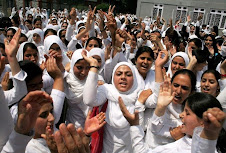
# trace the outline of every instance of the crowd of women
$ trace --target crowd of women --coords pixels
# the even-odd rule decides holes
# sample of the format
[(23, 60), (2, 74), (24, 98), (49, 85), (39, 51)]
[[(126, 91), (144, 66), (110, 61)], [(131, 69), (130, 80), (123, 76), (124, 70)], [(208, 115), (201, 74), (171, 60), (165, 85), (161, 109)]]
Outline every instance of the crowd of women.
[(222, 35), (218, 34), (217, 25), (212, 28), (201, 24), (202, 16), (198, 17), (195, 24), (188, 15), (185, 23), (167, 21), (159, 17), (155, 20), (150, 17), (140, 18), (130, 14), (113, 14), (115, 6), (109, 6), (108, 13), (90, 7), (88, 11), (79, 11), (73, 8), (68, 12), (67, 10), (55, 12), (55, 10), (48, 16), (45, 9), (29, 8), (18, 10), (13, 9), (10, 17), (11, 25), (0, 31), (0, 49), (1, 53), (0, 60), (0, 69), (1, 81), (0, 96), (1, 100), (0, 115), (1, 126), (0, 131), (0, 149), (3, 153), (7, 152), (46, 153), (64, 152), (83, 153), (87, 152), (98, 153), (108, 153), (117, 152), (130, 153), (185, 152), (226, 153), (226, 125), (224, 121), (226, 117), (226, 69), (226, 30), (222, 30)]

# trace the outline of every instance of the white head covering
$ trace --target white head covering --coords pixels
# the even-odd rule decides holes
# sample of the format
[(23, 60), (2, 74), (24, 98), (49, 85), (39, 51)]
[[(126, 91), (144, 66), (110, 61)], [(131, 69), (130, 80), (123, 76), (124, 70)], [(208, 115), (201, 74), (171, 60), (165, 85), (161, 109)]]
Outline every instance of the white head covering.
[(79, 49), (74, 52), (72, 57), (71, 60), (70, 70), (69, 74), (66, 78), (66, 81), (68, 85), (68, 88), (66, 92), (66, 97), (73, 100), (73, 103), (78, 103), (82, 102), (83, 98), (83, 91), (86, 80), (87, 79), (81, 80), (79, 80), (75, 75), (73, 69), (76, 62), (77, 64), (77, 61), (83, 59), (82, 55), (81, 54), (83, 50), (84, 49)]
[[(17, 52), (17, 53), (16, 57), (18, 61), (23, 61), (24, 59), (24, 50), (23, 52), (25, 44), (30, 43), (28, 42), (23, 42), (20, 46)], [(38, 58), (37, 64), (39, 64), (39, 59), (40, 57), (38, 49), (37, 48), (38, 54), (37, 52)]]
[(171, 59), (170, 62), (167, 73), (167, 75), (170, 74), (171, 79), (173, 75), (172, 73), (171, 66), (171, 64), (172, 62), (175, 57), (179, 56), (183, 58), (185, 62), (185, 69), (189, 63), (189, 59), (188, 55), (184, 52), (178, 52), (174, 54)]
[(66, 48), (66, 47), (58, 36), (54, 35), (49, 35), (51, 36), (46, 37), (44, 41), (44, 50), (47, 55), (49, 54), (49, 52), (51, 45), (55, 43), (58, 44), (61, 49), (63, 61), (62, 62), (64, 66), (71, 61), (69, 59), (66, 54), (67, 49)]
[(88, 53), (89, 58), (91, 56), (92, 56), (96, 55), (100, 57), (101, 59), (101, 69), (102, 69), (105, 63), (104, 51), (100, 48), (92, 48)]
[[(38, 46), (43, 45), (44, 35), (44, 34), (43, 30), (42, 30), (38, 28), (37, 28), (33, 30), (32, 31), (32, 41), (35, 45), (36, 44), (36, 46)], [(41, 42), (40, 40), (39, 44), (37, 44), (34, 42), (33, 38), (33, 34), (35, 34), (35, 33), (39, 35), (41, 38)]]
[[(138, 94), (139, 90), (135, 72), (133, 67), (130, 63), (126, 62), (119, 62), (115, 67), (112, 74), (112, 84), (105, 84), (101, 86), (99, 86), (98, 91), (107, 93), (106, 92), (106, 90), (108, 91), (106, 96), (108, 100), (108, 107), (106, 113), (106, 120), (109, 125), (114, 127), (117, 128), (123, 128), (127, 126), (129, 126), (129, 124), (125, 118), (124, 117), (121, 111), (119, 106), (118, 101), (119, 96), (122, 98), (125, 105), (130, 113), (133, 113), (135, 108), (134, 104), (135, 104)], [(113, 80), (114, 80), (114, 75), (118, 67), (123, 66), (121, 65), (124, 65), (128, 66), (131, 70), (133, 74), (133, 83), (132, 88), (125, 92), (118, 91)]]

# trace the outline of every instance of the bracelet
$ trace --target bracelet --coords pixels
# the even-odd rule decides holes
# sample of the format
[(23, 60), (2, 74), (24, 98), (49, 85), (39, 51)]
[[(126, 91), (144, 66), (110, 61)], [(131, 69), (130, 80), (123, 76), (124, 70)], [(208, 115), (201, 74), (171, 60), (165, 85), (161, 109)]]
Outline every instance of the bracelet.
[(90, 68), (96, 68), (98, 70), (101, 68), (98, 66), (90, 66)]
[(226, 77), (226, 74), (221, 74), (221, 77), (224, 78)]

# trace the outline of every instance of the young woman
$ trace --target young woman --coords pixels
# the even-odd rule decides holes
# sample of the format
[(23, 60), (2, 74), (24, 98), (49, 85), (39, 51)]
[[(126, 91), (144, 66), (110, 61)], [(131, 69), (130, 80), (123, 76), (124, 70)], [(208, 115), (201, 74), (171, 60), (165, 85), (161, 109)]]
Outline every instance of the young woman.
[(21, 44), (18, 50), (17, 55), (17, 57), (16, 55), (18, 61), (28, 60), (33, 62), (38, 65), (40, 64), (39, 61), (39, 53), (37, 48), (33, 43), (25, 42)]
[(171, 78), (175, 73), (177, 71), (183, 69), (187, 67), (189, 63), (189, 58), (187, 54), (183, 52), (179, 52), (175, 53), (172, 57), (170, 61), (170, 63), (167, 73), (168, 74), (170, 75)]
[(31, 39), (32, 43), (34, 43), (37, 47), (42, 46), (43, 46), (44, 34), (42, 30), (40, 29), (34, 29), (32, 32), (32, 41)]
[(84, 104), (83, 99), (83, 93), (84, 87), (89, 70), (89, 63), (82, 57), (81, 52), (82, 54), (82, 49), (80, 49), (75, 51), (73, 55), (71, 61), (70, 65), (71, 64), (69, 73), (66, 77), (65, 80), (65, 90), (68, 106), (67, 114), (66, 119), (67, 123), (73, 123), (77, 128), (80, 127), (84, 127), (85, 119), (90, 108)]
[[(181, 112), (181, 107), (184, 100), (191, 94), (195, 91), (196, 79), (195, 75), (190, 71), (186, 69), (181, 69), (183, 70), (178, 70), (173, 76), (171, 80), (171, 92), (174, 93), (174, 97), (169, 105), (163, 106), (159, 106), (158, 102), (148, 127), (146, 137), (146, 142), (150, 148), (154, 148), (160, 145), (163, 145), (175, 141), (175, 136), (171, 135), (170, 128), (174, 128), (179, 126), (180, 124), (181, 126), (181, 121), (179, 115)], [(159, 99), (161, 97), (158, 97), (158, 101)]]
[[(137, 114), (133, 115), (129, 114), (124, 105), (122, 100), (119, 102), (122, 109), (124, 115), (130, 123), (131, 126), (130, 129), (131, 138), (133, 146), (133, 151), (142, 153), (146, 152), (155, 153), (171, 153), (175, 152), (178, 153), (182, 152), (189, 153), (193, 150), (205, 150), (211, 152), (216, 152), (216, 150), (220, 152), (225, 152), (225, 148), (223, 144), (225, 140), (225, 132), (222, 128), (222, 122), (225, 117), (224, 113), (222, 110), (221, 103), (212, 96), (208, 94), (202, 93), (195, 93), (187, 98), (183, 103), (183, 112), (179, 115), (182, 121), (181, 132), (185, 134), (184, 137), (172, 143), (157, 147), (153, 149), (146, 147), (142, 139), (143, 139), (144, 134), (141, 129), (138, 125), (139, 123)], [(158, 101), (158, 105), (163, 105), (165, 106), (170, 104), (175, 95), (171, 93), (170, 88), (170, 83), (165, 82), (161, 87), (160, 93)], [(201, 129), (194, 129), (200, 126), (205, 128)], [(223, 119), (217, 120), (220, 116), (224, 116)], [(216, 145), (216, 140), (219, 135), (217, 146)], [(208, 131), (208, 134), (204, 134)], [(192, 139), (193, 136), (196, 139)], [(203, 143), (198, 143), (200, 141)], [(208, 139), (212, 141), (208, 141)]]
[(209, 70), (205, 71), (202, 75), (201, 80), (201, 92), (210, 94), (211, 95), (215, 97), (217, 97), (220, 92), (220, 86), (219, 81), (221, 77), (220, 73), (218, 71), (214, 70)]
[(135, 105), (139, 90), (135, 72), (133, 66), (127, 62), (121, 62), (116, 65), (113, 71), (112, 78), (112, 84), (105, 84), (97, 87), (98, 66), (98, 62), (91, 57), (87, 58), (83, 53), (83, 57), (90, 63), (90, 69), (88, 77), (83, 91), (83, 99), (85, 104), (91, 107), (102, 106), (108, 99), (108, 104), (106, 112), (106, 121), (107, 123), (104, 129), (103, 148), (102, 152), (132, 152), (132, 148), (131, 143), (129, 139), (130, 135), (128, 131), (129, 124), (123, 116), (120, 110), (118, 102), (118, 97), (121, 96), (125, 102), (128, 110), (132, 112), (134, 111)]

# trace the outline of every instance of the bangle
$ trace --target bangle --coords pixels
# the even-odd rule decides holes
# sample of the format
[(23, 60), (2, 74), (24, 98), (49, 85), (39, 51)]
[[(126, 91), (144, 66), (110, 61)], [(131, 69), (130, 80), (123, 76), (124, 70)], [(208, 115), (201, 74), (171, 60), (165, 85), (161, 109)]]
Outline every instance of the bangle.
[(101, 68), (98, 66), (90, 66), (90, 68), (96, 68), (98, 70)]
[(226, 74), (221, 74), (221, 77), (224, 78), (226, 77)]

